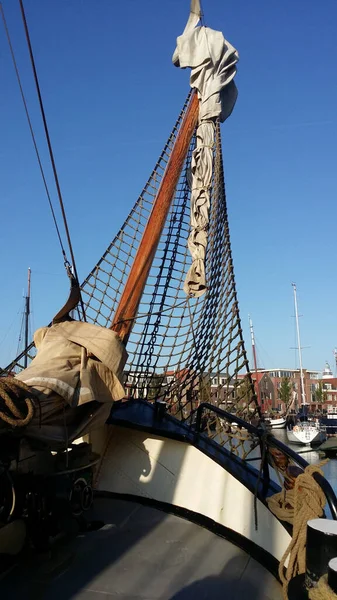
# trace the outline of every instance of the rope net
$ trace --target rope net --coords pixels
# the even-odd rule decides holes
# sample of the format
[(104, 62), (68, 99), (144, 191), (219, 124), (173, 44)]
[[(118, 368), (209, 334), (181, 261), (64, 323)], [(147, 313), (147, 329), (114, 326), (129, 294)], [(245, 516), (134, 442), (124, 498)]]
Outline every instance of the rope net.
[[(202, 402), (210, 402), (247, 420), (257, 416), (258, 409), (249, 370), (240, 321), (231, 250), (223, 171), (220, 124), (216, 122), (216, 131), (213, 158), (214, 163), (207, 248), (205, 265), (208, 290), (199, 298), (187, 297), (183, 289), (184, 281), (192, 260), (187, 247), (187, 242), (190, 229), (190, 172), (192, 152), (195, 146), (195, 135), (192, 140), (143, 294), (127, 347), (129, 355), (125, 373), (126, 398), (140, 398), (150, 401), (165, 400), (171, 414), (184, 421), (192, 422), (198, 405)], [(126, 220), (114, 239), (81, 286), (86, 321), (105, 327), (110, 326), (148, 219), (190, 98), (189, 96), (148, 181)], [(213, 412), (208, 423), (209, 430), (221, 430), (220, 419)], [(13, 370), (16, 360), (8, 366)]]

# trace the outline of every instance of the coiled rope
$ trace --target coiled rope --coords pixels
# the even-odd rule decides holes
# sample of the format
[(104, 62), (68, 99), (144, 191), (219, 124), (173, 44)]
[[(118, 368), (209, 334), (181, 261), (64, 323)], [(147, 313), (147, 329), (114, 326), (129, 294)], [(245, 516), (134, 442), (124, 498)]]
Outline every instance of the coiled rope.
[[(267, 500), (269, 508), (279, 519), (287, 522), (293, 524), (293, 534), (292, 539), (280, 562), (279, 569), (279, 576), (283, 586), (283, 592), (284, 600), (288, 600), (288, 585), (290, 580), (297, 575), (305, 572), (306, 568), (306, 542), (307, 524), (308, 520), (320, 517), (323, 515), (326, 498), (324, 493), (320, 486), (314, 479), (313, 474), (316, 473), (323, 475), (321, 467), (329, 461), (326, 460), (316, 465), (308, 465), (303, 473), (296, 478), (294, 488), (290, 490), (284, 490), (274, 495)], [(285, 563), (288, 558), (288, 565), (285, 571)]]
[(35, 408), (34, 395), (28, 385), (23, 382), (12, 377), (0, 377), (0, 419), (12, 427), (24, 427), (30, 422), (33, 417)]
[(323, 575), (318, 582), (317, 586), (313, 588), (309, 591), (309, 600), (337, 600), (337, 595), (333, 591), (328, 584), (328, 575)]

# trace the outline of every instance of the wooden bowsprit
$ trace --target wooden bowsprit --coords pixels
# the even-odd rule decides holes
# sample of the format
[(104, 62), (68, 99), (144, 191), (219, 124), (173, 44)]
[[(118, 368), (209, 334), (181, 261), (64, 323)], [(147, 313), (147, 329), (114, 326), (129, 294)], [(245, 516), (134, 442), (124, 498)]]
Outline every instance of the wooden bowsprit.
[(132, 329), (142, 295), (169, 211), (194, 131), (198, 122), (199, 104), (197, 93), (193, 93), (185, 115), (170, 157), (147, 224), (127, 280), (111, 327), (126, 345)]

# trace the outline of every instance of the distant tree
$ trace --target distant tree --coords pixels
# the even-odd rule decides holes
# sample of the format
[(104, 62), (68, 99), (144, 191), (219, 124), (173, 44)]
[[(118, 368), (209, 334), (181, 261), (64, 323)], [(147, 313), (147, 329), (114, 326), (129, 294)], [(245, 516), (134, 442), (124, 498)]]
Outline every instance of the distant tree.
[(247, 409), (252, 401), (254, 393), (253, 385), (249, 377), (244, 377), (237, 390), (236, 394), (237, 398), (236, 397), (237, 410), (240, 411)]
[(199, 397), (200, 403), (209, 402), (211, 402), (211, 379), (209, 374), (204, 374), (200, 377), (199, 392)]
[(164, 374), (160, 375), (158, 374), (154, 374), (149, 381), (147, 399), (150, 400), (156, 400), (160, 395), (164, 382)]
[(285, 404), (286, 410), (288, 409), (292, 401), (292, 386), (291, 381), (289, 377), (282, 377), (281, 382), (279, 390), (279, 399)]
[(317, 404), (322, 404), (326, 402), (327, 400), (327, 392), (324, 390), (322, 381), (318, 381), (320, 382), (318, 383), (314, 393), (314, 399)]

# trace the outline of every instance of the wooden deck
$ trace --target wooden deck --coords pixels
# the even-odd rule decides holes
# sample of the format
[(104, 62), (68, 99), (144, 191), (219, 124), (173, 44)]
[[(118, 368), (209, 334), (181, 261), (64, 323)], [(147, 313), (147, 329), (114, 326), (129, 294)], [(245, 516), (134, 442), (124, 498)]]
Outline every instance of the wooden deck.
[(159, 510), (128, 501), (112, 499), (100, 499), (95, 502), (95, 517), (104, 521), (104, 526), (96, 531), (79, 535), (70, 542), (56, 544), (51, 559), (32, 556), (12, 570), (1, 582), (1, 598), (24, 598), (28, 600), (101, 600), (105, 598), (124, 600), (242, 600), (243, 596), (254, 600), (282, 600), (281, 587), (271, 574), (244, 552), (226, 540), (193, 523), (176, 516), (164, 513)]

